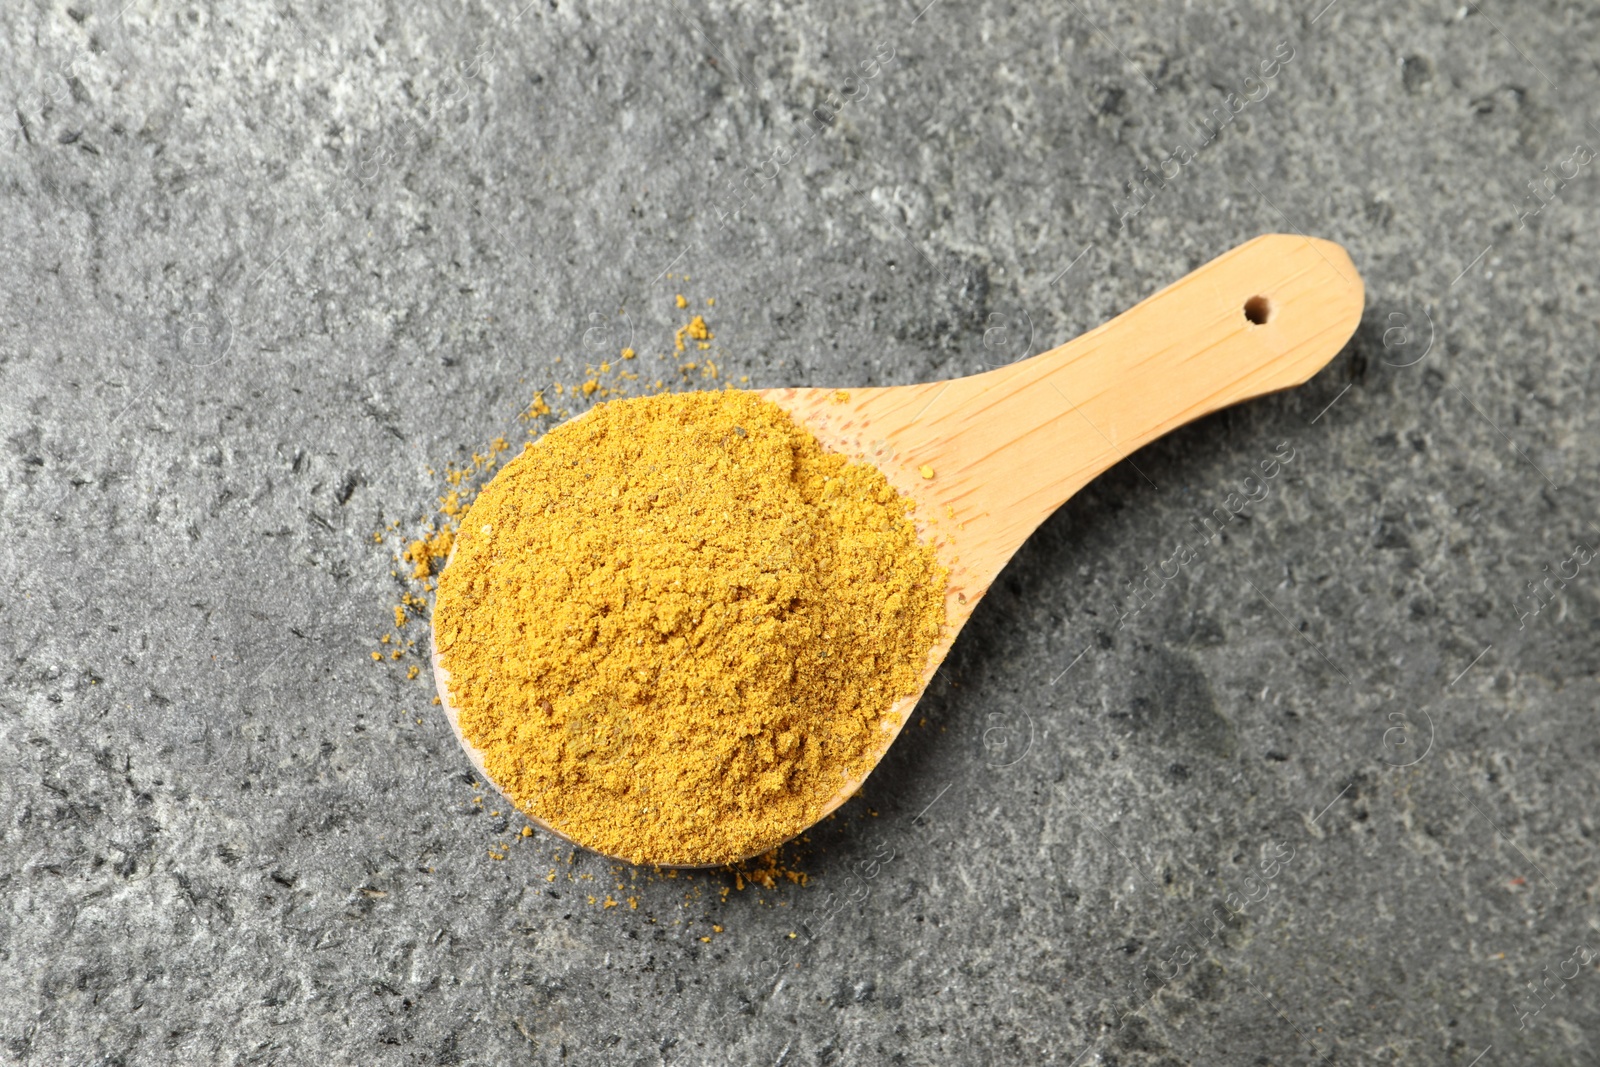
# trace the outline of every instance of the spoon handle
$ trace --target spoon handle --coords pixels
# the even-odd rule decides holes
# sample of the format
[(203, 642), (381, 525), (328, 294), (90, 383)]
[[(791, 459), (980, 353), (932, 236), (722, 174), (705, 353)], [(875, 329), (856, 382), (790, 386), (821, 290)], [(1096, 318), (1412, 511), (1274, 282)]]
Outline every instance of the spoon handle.
[(1054, 349), (1016, 364), (949, 383), (949, 389), (930, 400), (904, 458), (950, 471), (953, 481), (941, 487), (976, 537), (962, 553), (985, 585), (1040, 522), (1094, 477), (1154, 439), (1187, 422), (1243, 400), (1303, 383), (1330, 361), (1354, 332), (1364, 307), (1364, 285), (1345, 251), (1333, 242), (1294, 235), (1264, 235), (1229, 251), (1110, 321)]

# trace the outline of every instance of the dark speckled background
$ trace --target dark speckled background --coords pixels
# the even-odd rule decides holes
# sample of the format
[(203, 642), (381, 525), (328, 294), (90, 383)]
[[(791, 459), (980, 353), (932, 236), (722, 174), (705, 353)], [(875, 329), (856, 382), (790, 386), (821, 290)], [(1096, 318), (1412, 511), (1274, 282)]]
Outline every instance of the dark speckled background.
[[(712, 4), (188, 2), (24, 0), (0, 12), (0, 509), (0, 1062), (27, 1064), (779, 1064), (1600, 1063), (1600, 865), (1594, 848), (1600, 640), (1595, 408), (1600, 200), (1600, 12), (1580, 3), (1202, 5), (1065, 3)], [(681, 319), (671, 297), (707, 298), (723, 369), (762, 386), (901, 384), (974, 371), (1079, 333), (1254, 234), (1294, 229), (1343, 242), (1367, 280), (1368, 311), (1352, 345), (1309, 385), (1187, 426), (1110, 471), (1038, 530), (983, 603), (891, 759), (798, 861), (810, 884), (719, 893), (730, 880), (641, 877), (519, 837), (515, 822), (488, 814), (425, 684), (367, 658), (401, 590), (374, 529), (418, 526), (445, 467), (507, 433), (538, 385), (575, 382), (582, 359), (632, 342), (651, 361)], [(1126, 594), (1285, 441), (1293, 456), (1267, 491), (1140, 611)], [(589, 905), (622, 880), (639, 907)], [(1199, 120), (1233, 113), (1238, 113), (1206, 144)], [(1539, 612), (1521, 596), (1552, 573)]]

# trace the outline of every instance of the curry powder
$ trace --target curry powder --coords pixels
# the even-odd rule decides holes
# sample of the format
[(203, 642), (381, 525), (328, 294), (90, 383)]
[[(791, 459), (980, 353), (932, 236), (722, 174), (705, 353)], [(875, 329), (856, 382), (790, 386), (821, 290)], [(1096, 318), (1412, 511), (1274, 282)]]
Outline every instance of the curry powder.
[(461, 731), (497, 785), (525, 811), (581, 845), (636, 862), (672, 864), (726, 863), (768, 850), (812, 824), (849, 775), (859, 776), (881, 746), (895, 700), (915, 693), (944, 619), (945, 572), (912, 524), (912, 507), (876, 468), (827, 451), (780, 407), (745, 391), (729, 390), (613, 400), (553, 430), (505, 466), (470, 506), (438, 588), (433, 630)]

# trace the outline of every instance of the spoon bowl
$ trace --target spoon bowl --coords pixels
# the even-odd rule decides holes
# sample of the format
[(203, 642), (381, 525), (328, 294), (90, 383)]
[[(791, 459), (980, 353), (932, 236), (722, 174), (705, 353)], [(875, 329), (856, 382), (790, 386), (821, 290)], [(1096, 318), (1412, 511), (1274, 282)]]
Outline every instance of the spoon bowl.
[[(945, 627), (930, 651), (916, 692), (897, 701), (885, 717), (882, 738), (865, 772), (845, 779), (817, 816), (823, 819), (856, 793), (890, 747), (985, 591), (1042, 520), (1096, 476), (1170, 430), (1232, 404), (1304, 383), (1338, 354), (1359, 323), (1364, 305), (1364, 285), (1345, 251), (1333, 242), (1294, 235), (1264, 235), (1235, 248), (1095, 329), (1035, 357), (967, 377), (915, 385), (859, 389), (795, 388), (762, 390), (757, 394), (785, 409), (828, 449), (876, 466), (896, 489), (916, 502), (918, 528), (949, 572), (945, 596)], [(482, 754), (463, 736), (449, 693), (449, 676), (435, 645), (432, 660), (440, 701), (463, 749), (487, 780)], [(532, 814), (534, 824), (565, 838)], [(752, 856), (783, 843), (773, 840)]]

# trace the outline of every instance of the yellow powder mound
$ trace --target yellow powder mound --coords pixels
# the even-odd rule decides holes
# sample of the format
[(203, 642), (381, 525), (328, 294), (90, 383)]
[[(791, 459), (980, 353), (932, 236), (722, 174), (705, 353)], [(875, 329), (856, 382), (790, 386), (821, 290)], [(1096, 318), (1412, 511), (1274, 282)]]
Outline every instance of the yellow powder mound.
[(888, 711), (897, 698), (913, 693), (942, 623), (945, 573), (908, 518), (911, 507), (875, 468), (827, 452), (782, 409), (749, 393), (730, 390), (615, 400), (557, 428), (508, 463), (470, 507), (439, 585), (433, 626), (463, 735), (483, 754), (487, 773), (528, 813), (589, 848), (641, 863), (725, 863), (768, 850), (814, 822), (847, 773), (860, 773), (881, 744)]

